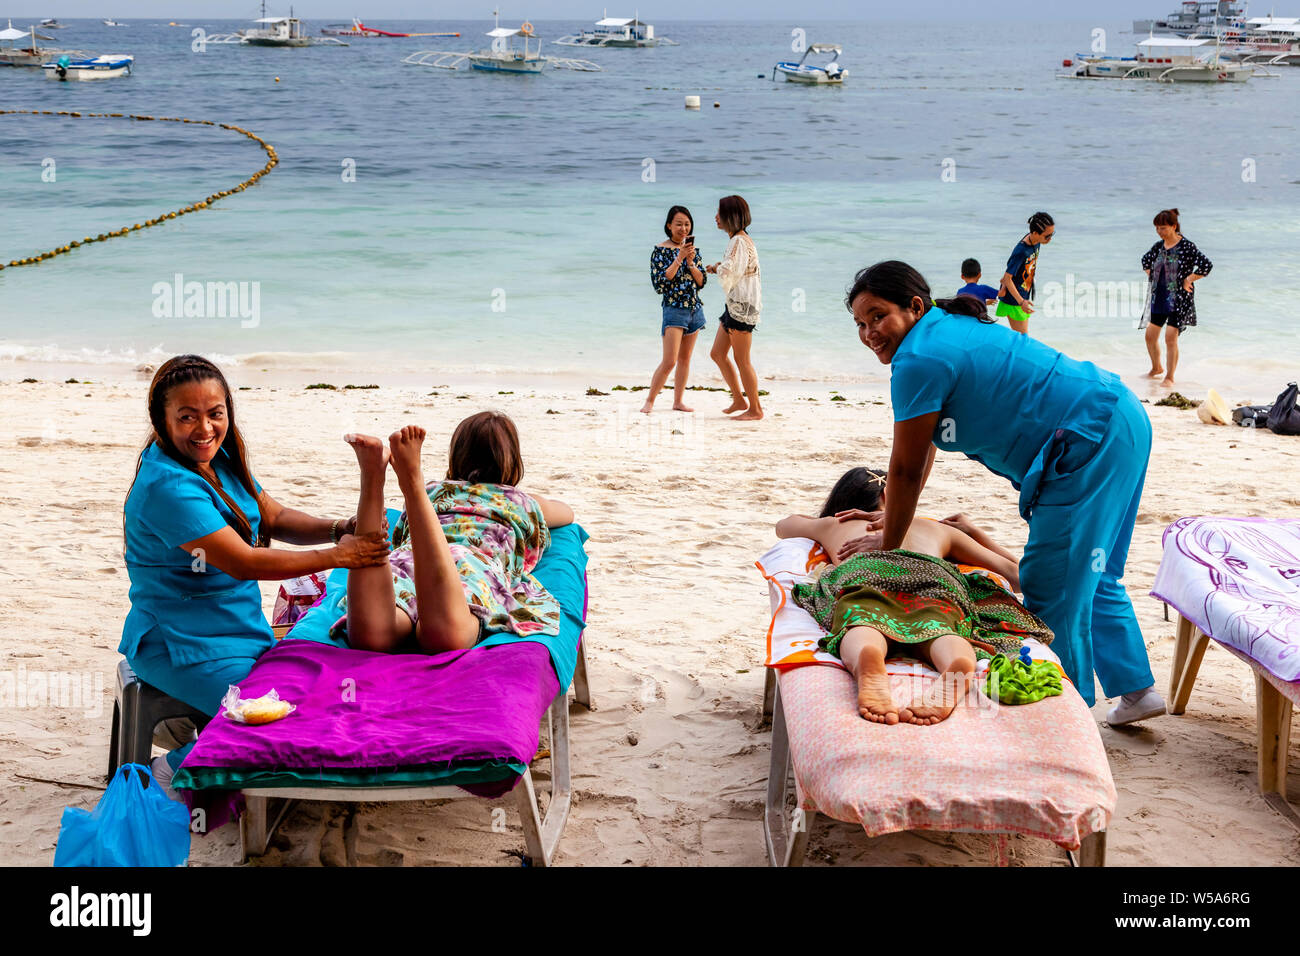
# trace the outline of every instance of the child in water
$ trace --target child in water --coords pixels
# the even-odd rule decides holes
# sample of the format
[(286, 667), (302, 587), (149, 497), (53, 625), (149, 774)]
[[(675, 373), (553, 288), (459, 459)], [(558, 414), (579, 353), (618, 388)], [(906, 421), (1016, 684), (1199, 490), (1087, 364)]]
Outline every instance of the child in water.
[[(1027, 611), (994, 576), (1001, 576), (1013, 591), (1019, 586), (1018, 560), (960, 514), (941, 521), (919, 518), (909, 528), (902, 548), (895, 551), (858, 550), (885, 507), (885, 472), (854, 467), (836, 483), (818, 517), (795, 515), (781, 520), (776, 527), (779, 538), (810, 537), (823, 547), (832, 565), (815, 582), (796, 584), (792, 597), (828, 631), (820, 646), (840, 658), (858, 682), (858, 710), (866, 720), (891, 725), (899, 723), (935, 724), (947, 718), (968, 689), (975, 672), (975, 646), (1014, 655), (1025, 637), (1051, 641), (1051, 630)], [(902, 645), (940, 672), (940, 680), (931, 692), (901, 708), (893, 699), (884, 660)]]

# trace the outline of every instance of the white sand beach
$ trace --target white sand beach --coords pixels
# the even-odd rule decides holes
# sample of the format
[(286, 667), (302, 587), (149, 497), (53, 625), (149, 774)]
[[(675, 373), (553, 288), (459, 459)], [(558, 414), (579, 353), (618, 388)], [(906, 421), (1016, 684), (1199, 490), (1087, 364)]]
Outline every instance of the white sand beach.
[[(499, 376), (469, 387), (306, 390), (299, 384), (272, 385), (232, 368), (239, 419), (258, 479), (281, 502), (314, 514), (348, 516), (356, 505), (357, 469), (352, 451), (340, 439), (346, 431), (386, 435), (402, 423), (429, 428), (426, 473), (440, 475), (453, 426), (470, 412), (495, 407), (518, 422), (527, 469), (523, 485), (570, 502), (590, 536), (590, 614), (586, 637), (595, 711), (571, 710), (572, 762), (576, 795), (556, 862), (561, 865), (761, 865), (765, 863), (761, 814), (771, 735), (760, 716), (768, 588), (752, 564), (774, 541), (773, 523), (788, 513), (818, 509), (832, 482), (852, 464), (886, 467), (892, 424), (885, 396), (846, 389), (835, 402), (827, 386), (766, 385), (765, 422), (741, 425), (718, 416), (726, 397), (712, 392), (688, 392), (696, 414), (637, 414), (643, 395), (619, 390), (603, 396), (547, 383), (536, 390)], [(122, 618), (127, 614), (127, 576), (122, 562), (122, 505), (145, 432), (147, 377), (119, 383), (0, 382), (0, 671), (69, 672), (92, 682), (89, 707), (0, 707), (0, 861), (47, 866), (53, 858), (61, 814), (66, 805), (90, 808), (101, 794)], [(1160, 717), (1130, 730), (1103, 725), (1106, 701), (1094, 709), (1120, 795), (1109, 833), (1109, 865), (1298, 865), (1300, 835), (1264, 803), (1255, 788), (1255, 688), (1248, 668), (1211, 643), (1186, 715)], [(1174, 628), (1148, 593), (1161, 556), (1161, 531), (1183, 514), (1300, 516), (1300, 439), (1198, 422), (1195, 412), (1153, 407), (1154, 451), (1125, 581), (1137, 609), (1161, 691), (1167, 687)], [(512, 798), (444, 803), (299, 805), (258, 865), (518, 864), (524, 845)], [(858, 827), (823, 822), (812, 835), (810, 864), (986, 865), (994, 853), (995, 837), (938, 833), (896, 835), (868, 841)], [(1026, 530), (1010, 485), (961, 456), (941, 454), (922, 500), (922, 512), (941, 517), (962, 510), (1018, 552)], [(228, 866), (240, 863), (237, 827), (229, 826), (192, 842), (191, 865)], [(1050, 843), (1017, 836), (1009, 841), (1012, 864), (1065, 864), (1064, 853)], [(1300, 793), (1300, 733), (1292, 737), (1292, 793)], [(370, 374), (330, 372), (330, 380), (362, 385)], [(493, 832), (492, 808), (507, 808), (507, 833)], [(265, 606), (270, 613), (277, 586), (263, 583)]]

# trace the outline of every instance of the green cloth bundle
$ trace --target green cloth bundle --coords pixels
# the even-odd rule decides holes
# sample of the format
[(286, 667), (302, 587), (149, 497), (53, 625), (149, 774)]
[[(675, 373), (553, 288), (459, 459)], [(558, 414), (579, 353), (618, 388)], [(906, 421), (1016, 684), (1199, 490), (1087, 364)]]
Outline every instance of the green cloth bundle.
[(1051, 661), (1031, 661), (1012, 659), (1003, 654), (997, 654), (990, 659), (985, 691), (990, 698), (1005, 704), (1029, 704), (1048, 697), (1063, 694), (1062, 677), (1059, 669)]

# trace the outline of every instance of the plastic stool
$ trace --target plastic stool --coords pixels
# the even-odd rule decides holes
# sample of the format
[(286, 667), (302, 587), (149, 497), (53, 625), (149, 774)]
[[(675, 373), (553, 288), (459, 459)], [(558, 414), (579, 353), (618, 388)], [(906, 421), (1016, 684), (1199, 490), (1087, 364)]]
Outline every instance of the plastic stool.
[(172, 697), (139, 679), (125, 659), (118, 664), (109, 757), (108, 779), (112, 779), (117, 767), (126, 763), (150, 764), (154, 732), (159, 723), (167, 719), (187, 717), (201, 730), (211, 717)]

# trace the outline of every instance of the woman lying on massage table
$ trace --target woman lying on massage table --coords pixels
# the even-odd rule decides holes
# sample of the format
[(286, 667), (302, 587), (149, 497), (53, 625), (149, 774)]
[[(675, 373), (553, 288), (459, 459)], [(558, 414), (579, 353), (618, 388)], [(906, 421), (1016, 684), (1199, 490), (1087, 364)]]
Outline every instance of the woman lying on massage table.
[(351, 647), (374, 651), (440, 652), (472, 647), (488, 631), (508, 630), (520, 635), (559, 634), (560, 609), (556, 599), (530, 574), (550, 542), (549, 528), (572, 524), (575, 515), (568, 505), (517, 489), (523, 470), (516, 426), (505, 414), (483, 411), (460, 422), (452, 436), (446, 480), (425, 484), (420, 460), (425, 429), (409, 425), (390, 435), (387, 446), (377, 437), (353, 434), (344, 437), (357, 454), (361, 474), (357, 534), (379, 529), (384, 519), (384, 480), (390, 463), (405, 500), (405, 510), (396, 527), (388, 565), (350, 571), (341, 617), (331, 630), (334, 636), (345, 635)]
[[(820, 642), (825, 651), (839, 656), (858, 682), (858, 711), (869, 721), (887, 724), (903, 722), (925, 725), (944, 721), (967, 691), (975, 670), (975, 647), (1014, 655), (1026, 636), (1048, 643), (1053, 637), (1047, 626), (1023, 608), (1008, 589), (1019, 588), (1018, 561), (959, 514), (941, 522), (917, 517), (910, 525), (900, 550), (862, 552), (841, 560), (838, 556), (844, 543), (860, 537), (885, 506), (885, 472), (854, 467), (833, 488), (818, 518), (795, 515), (781, 520), (775, 527), (780, 538), (807, 537), (819, 542), (831, 564), (815, 582), (795, 585), (792, 599), (811, 614), (829, 635)], [(940, 672), (941, 680), (923, 697), (902, 708), (893, 701), (884, 659), (902, 644)]]

